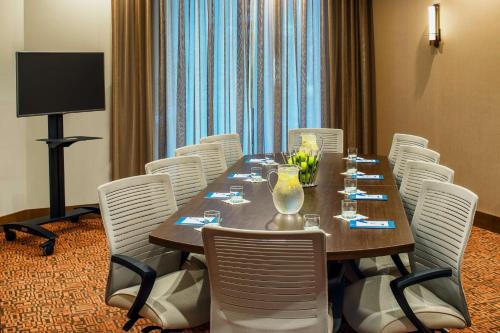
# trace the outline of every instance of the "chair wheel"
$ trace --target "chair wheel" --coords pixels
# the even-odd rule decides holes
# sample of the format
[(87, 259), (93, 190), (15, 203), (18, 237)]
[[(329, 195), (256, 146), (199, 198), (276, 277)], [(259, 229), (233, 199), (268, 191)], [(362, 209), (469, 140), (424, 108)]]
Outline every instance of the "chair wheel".
[(55, 241), (53, 240), (49, 240), (41, 245), (42, 250), (42, 254), (45, 256), (49, 256), (53, 254), (54, 252)]
[(6, 230), (5, 231), (5, 239), (8, 241), (14, 241), (16, 238), (16, 234), (15, 232), (8, 229)]

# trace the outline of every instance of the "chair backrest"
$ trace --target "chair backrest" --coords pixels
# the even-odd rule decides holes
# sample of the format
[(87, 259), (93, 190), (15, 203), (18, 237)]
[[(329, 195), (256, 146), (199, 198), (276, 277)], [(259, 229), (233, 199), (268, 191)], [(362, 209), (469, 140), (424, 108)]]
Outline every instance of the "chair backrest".
[(218, 143), (222, 144), (224, 154), (227, 166), (230, 167), (236, 163), (239, 159), (243, 157), (242, 147), (241, 145), (240, 138), (239, 134), (223, 134), (221, 135), (216, 135), (210, 136), (200, 139), (200, 143)]
[(461, 282), (461, 269), (463, 256), (471, 230), (478, 199), (477, 195), (467, 189), (457, 185), (430, 180), (423, 181), (421, 196), (418, 201), (411, 227), (416, 244), (414, 252), (410, 254), (410, 261), (413, 272), (439, 267), (452, 269), (452, 279), (437, 279), (424, 282), (423, 285), (432, 291), (439, 297), (459, 310), (470, 326), (470, 318)]
[(414, 212), (422, 188), (423, 180), (435, 180), (449, 183), (453, 183), (454, 171), (448, 167), (434, 163), (418, 161), (407, 161), (401, 184), (400, 191), (401, 196), (409, 221), (412, 220)]
[(204, 189), (207, 185), (204, 174), (201, 159), (199, 156), (182, 156), (180, 157), (175, 157), (158, 160), (146, 164), (145, 168), (147, 174), (169, 174), (172, 183), (178, 209), (184, 205), (194, 196)]
[(343, 129), (325, 128), (298, 128), (288, 130), (288, 151), (292, 151), (294, 146), (297, 141), (299, 136), (303, 134), (315, 134), (323, 139), (323, 152), (328, 153), (343, 153)]
[(203, 227), (202, 234), (208, 266), (211, 289), (211, 330), (215, 332), (326, 332), (328, 324), (325, 234), (320, 231), (286, 231), (282, 232), (243, 230), (215, 227)]
[(227, 167), (224, 154), (223, 149), (221, 144), (213, 143), (206, 143), (204, 144), (197, 144), (183, 147), (176, 149), (176, 156), (199, 156), (201, 159), (206, 181), (208, 185), (212, 182), (227, 170)]
[(435, 163), (439, 163), (440, 157), (439, 153), (429, 149), (416, 146), (408, 146), (402, 145), (400, 147), (398, 156), (393, 171), (396, 181), (398, 187), (400, 186), (406, 166), (406, 165), (409, 160), (420, 161)]
[(399, 153), (400, 145), (412, 146), (416, 146), (424, 148), (427, 148), (428, 144), (428, 140), (422, 137), (407, 134), (395, 133), (393, 139), (390, 151), (388, 157), (391, 166), (395, 165)]
[[(154, 245), (149, 242), (149, 234), (177, 210), (176, 204), (169, 176), (165, 174), (157, 175), (143, 175), (118, 180), (99, 186), (98, 191), (101, 214), (107, 238), (110, 255), (120, 254), (135, 258), (147, 264), (156, 270), (158, 277), (178, 269), (180, 262), (180, 252), (163, 247)], [(141, 283), (138, 275), (117, 264), (111, 264), (106, 291), (106, 301), (115, 291)]]

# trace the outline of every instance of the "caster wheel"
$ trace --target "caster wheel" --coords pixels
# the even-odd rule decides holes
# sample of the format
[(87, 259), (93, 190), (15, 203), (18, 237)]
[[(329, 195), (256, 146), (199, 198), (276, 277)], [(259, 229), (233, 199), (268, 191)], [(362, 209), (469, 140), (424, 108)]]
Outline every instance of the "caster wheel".
[(72, 223), (78, 223), (79, 221), (79, 216), (75, 216), (77, 217), (71, 217), (70, 220)]
[(45, 243), (41, 245), (42, 250), (42, 254), (45, 256), (49, 256), (53, 254), (54, 252), (54, 248), (55, 242), (51, 240), (50, 240)]
[(8, 241), (14, 241), (16, 238), (16, 233), (13, 231), (9, 230), (5, 230), (5, 239)]

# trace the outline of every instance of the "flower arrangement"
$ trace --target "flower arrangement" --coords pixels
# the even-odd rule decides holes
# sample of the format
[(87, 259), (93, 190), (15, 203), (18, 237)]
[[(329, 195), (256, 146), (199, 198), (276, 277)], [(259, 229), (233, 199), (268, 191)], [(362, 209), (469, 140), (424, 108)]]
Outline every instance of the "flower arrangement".
[(320, 158), (321, 160), (321, 150), (318, 146), (318, 142), (315, 134), (302, 134), (300, 146), (288, 155), (287, 163), (291, 165), (297, 165), (299, 169), (299, 175), (298, 177), (303, 187), (315, 186), (315, 179), (317, 174)]

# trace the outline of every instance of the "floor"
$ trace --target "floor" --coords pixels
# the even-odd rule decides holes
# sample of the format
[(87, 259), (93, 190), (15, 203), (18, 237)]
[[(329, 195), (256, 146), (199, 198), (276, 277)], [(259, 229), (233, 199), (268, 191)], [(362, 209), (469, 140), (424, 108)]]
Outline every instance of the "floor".
[[(43, 257), (39, 248), (40, 238), (19, 234), (16, 242), (6, 242), (0, 233), (0, 263), (4, 266), (0, 268), (0, 332), (121, 332), (121, 327), (125, 321), (125, 311), (109, 307), (104, 304), (103, 298), (108, 268), (106, 238), (99, 218), (90, 218), (82, 221), (77, 225), (67, 222), (63, 222), (47, 226), (60, 236), (53, 256)], [(473, 326), (460, 332), (500, 332), (500, 235), (480, 228), (474, 228), (465, 256), (463, 268), (463, 282), (472, 318)], [(138, 332), (147, 323), (142, 319), (131, 332)], [(207, 326), (183, 332), (209, 332)], [(350, 332), (349, 327), (344, 327), (343, 332)]]

